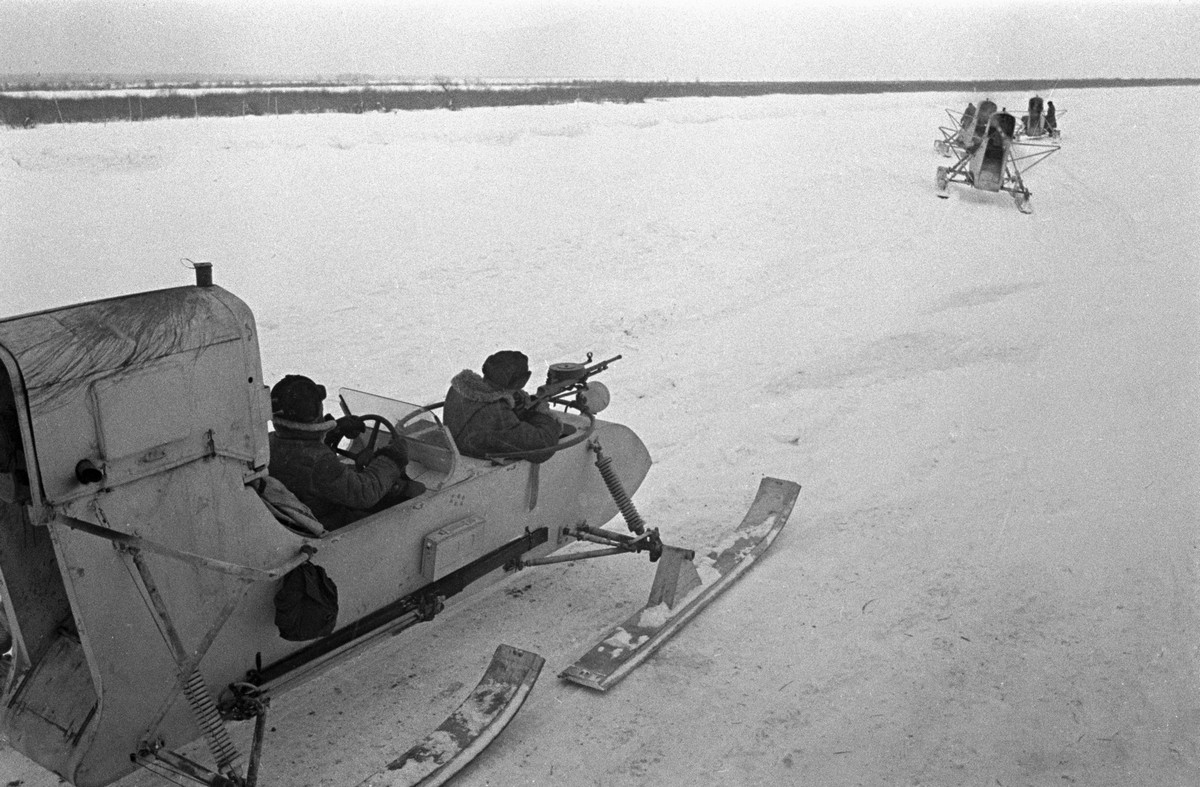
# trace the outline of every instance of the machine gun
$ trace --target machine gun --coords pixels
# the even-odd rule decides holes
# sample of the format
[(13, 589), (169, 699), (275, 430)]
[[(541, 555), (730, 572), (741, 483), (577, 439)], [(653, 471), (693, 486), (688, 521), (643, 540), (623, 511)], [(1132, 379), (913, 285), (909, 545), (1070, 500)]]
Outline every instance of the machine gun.
[[(607, 369), (610, 364), (622, 358), (620, 354), (590, 366), (594, 354), (589, 352), (584, 363), (566, 362), (551, 364), (548, 370), (546, 381), (520, 409), (525, 410), (532, 410), (544, 403), (568, 405), (594, 413), (598, 412), (606, 407), (609, 400), (606, 388), (601, 384), (595, 383), (589, 386), (588, 381), (590, 377)], [(568, 397), (572, 392), (576, 393), (574, 400), (568, 402)]]

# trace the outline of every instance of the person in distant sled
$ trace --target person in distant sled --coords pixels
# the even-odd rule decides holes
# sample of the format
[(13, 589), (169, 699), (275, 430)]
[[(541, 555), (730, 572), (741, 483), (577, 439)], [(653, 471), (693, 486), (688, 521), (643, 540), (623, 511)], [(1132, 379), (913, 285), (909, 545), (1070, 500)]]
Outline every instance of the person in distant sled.
[[(487, 458), (517, 452), (539, 451), (556, 445), (559, 439), (575, 432), (575, 427), (560, 422), (550, 411), (546, 402), (530, 408), (531, 398), (523, 389), (531, 376), (527, 356), (517, 350), (503, 350), (488, 356), (482, 367), (482, 375), (466, 368), (453, 378), (444, 402), (443, 419), (462, 454), (478, 458)], [(528, 456), (529, 462), (544, 463), (554, 452), (546, 451)]]
[(406, 476), (407, 452), (403, 441), (394, 441), (381, 449), (361, 468), (343, 461), (333, 449), (341, 438), (353, 438), (366, 431), (362, 420), (352, 415), (335, 420), (324, 413), (325, 388), (307, 377), (287, 374), (271, 391), (274, 431), (270, 436), (270, 475), (281, 482), (306, 505), (327, 529), (336, 529), (374, 512), (422, 494), (426, 487)]

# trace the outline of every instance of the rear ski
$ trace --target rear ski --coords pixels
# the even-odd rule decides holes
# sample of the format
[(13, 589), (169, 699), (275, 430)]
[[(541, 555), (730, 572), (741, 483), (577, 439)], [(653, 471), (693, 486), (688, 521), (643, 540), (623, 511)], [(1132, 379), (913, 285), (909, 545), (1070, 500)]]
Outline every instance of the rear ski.
[(613, 686), (658, 649), (669, 638), (730, 585), (766, 551), (786, 523), (800, 491), (800, 486), (793, 482), (769, 477), (762, 480), (754, 501), (738, 528), (704, 557), (692, 562), (693, 552), (675, 547), (664, 546), (648, 601), (639, 611), (611, 630), (593, 647), (558, 676), (563, 679), (603, 692)]
[(519, 710), (540, 673), (544, 660), (541, 656), (506, 645), (499, 645), (481, 681), (456, 710), (432, 733), (382, 770), (360, 783), (359, 787), (432, 787), (443, 784), (462, 769), (495, 739)]

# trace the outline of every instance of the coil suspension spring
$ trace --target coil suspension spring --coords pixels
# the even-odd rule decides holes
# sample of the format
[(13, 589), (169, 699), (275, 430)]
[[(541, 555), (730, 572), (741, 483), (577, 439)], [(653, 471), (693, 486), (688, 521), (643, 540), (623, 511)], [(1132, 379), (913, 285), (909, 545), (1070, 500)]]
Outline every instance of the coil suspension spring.
[(183, 692), (193, 712), (207, 744), (221, 772), (226, 773), (233, 770), (240, 756), (233, 744), (224, 725), (199, 669), (194, 669), (183, 688)]
[(589, 446), (597, 455), (595, 463), (610, 493), (617, 505), (630, 531), (638, 535), (642, 534), (645, 530), (645, 523), (626, 491), (612, 466), (612, 459), (603, 454), (598, 441), (593, 441)]

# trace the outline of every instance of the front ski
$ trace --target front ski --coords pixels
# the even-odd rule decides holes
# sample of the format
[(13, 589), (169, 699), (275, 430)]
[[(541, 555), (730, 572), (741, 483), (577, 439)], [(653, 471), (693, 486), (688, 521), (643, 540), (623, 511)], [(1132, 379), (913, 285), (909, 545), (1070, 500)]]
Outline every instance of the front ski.
[(443, 784), (464, 767), (496, 738), (520, 708), (540, 673), (544, 660), (541, 656), (506, 645), (499, 645), (481, 681), (464, 701), (435, 731), (379, 772), (360, 783), (360, 787), (432, 787)]
[(800, 491), (798, 483), (773, 478), (763, 478), (752, 506), (737, 529), (706, 556), (691, 562), (691, 554), (677, 548), (665, 547), (647, 604), (623, 623), (615, 627), (593, 647), (558, 676), (563, 679), (602, 691), (614, 685), (659, 648), (669, 638), (733, 582), (765, 552), (786, 523)]
[(937, 196), (944, 199), (948, 199), (949, 172), (949, 168), (945, 167), (938, 167), (935, 177), (935, 186)]

